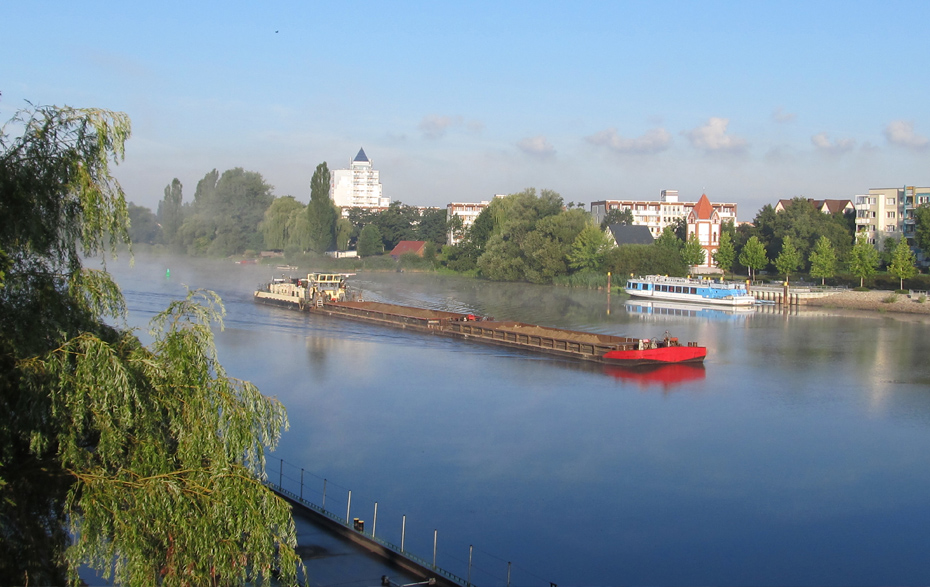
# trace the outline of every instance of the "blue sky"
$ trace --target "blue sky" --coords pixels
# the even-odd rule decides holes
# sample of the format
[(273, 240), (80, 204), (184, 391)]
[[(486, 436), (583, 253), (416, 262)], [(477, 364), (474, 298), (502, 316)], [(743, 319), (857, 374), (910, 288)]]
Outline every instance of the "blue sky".
[(120, 110), (131, 116), (134, 132), (117, 175), (131, 201), (154, 209), (173, 177), (181, 179), (188, 202), (200, 177), (212, 169), (243, 168), (261, 173), (277, 194), (308, 201), (311, 174), (319, 162), (342, 169), (362, 146), (380, 172), (386, 197), (414, 205), (445, 205), (452, 201), (477, 201), (529, 187), (556, 189), (568, 203), (615, 198), (657, 199), (662, 189), (678, 189), (683, 200), (695, 201), (703, 191), (714, 201), (737, 202), (740, 220), (751, 220), (762, 205), (789, 197), (849, 198), (870, 188), (930, 184), (930, 57), (922, 30), (930, 20), (930, 2), (710, 2), (288, 2), (52, 2), (11, 0), (0, 9), (5, 31), (0, 37), (0, 118), (6, 120), (27, 102)]

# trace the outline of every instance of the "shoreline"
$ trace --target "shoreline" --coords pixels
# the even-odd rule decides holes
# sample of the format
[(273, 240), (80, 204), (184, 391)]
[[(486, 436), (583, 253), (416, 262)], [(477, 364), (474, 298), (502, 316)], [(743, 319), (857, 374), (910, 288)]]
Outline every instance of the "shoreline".
[[(855, 310), (859, 310), (882, 313), (887, 312), (930, 315), (930, 297), (922, 304), (915, 299), (911, 299), (905, 294), (896, 294), (892, 291), (886, 290), (856, 291), (850, 290), (819, 298), (811, 299), (803, 306)], [(895, 295), (895, 302), (884, 301)]]

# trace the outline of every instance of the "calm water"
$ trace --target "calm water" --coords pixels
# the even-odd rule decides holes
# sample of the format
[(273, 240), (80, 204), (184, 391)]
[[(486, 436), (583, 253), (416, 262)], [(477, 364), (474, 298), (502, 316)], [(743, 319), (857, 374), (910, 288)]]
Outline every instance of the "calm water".
[(129, 301), (133, 324), (141, 325), (189, 286), (215, 289), (224, 299), (228, 313), (225, 331), (216, 335), (220, 358), (230, 375), (255, 382), (266, 394), (278, 396), (288, 408), (291, 426), (269, 464), (273, 476), (279, 457), (306, 469), (307, 492), (320, 491), (327, 478), (327, 508), (344, 512), (349, 488), (353, 515), (371, 522), (374, 501), (379, 502), (377, 535), (400, 544), (401, 516), (407, 515), (406, 549), (431, 560), (434, 529), (438, 529), (438, 564), (464, 577), (470, 543), (475, 547), (472, 581), (480, 585), (504, 585), (507, 561), (513, 561), (512, 585), (714, 584), (723, 585), (822, 585), (927, 584), (929, 577), (926, 548), (930, 535), (930, 323), (921, 319), (822, 311), (772, 313), (675, 312), (628, 306), (616, 295), (608, 308), (605, 294), (412, 274), (363, 274), (353, 279), (369, 299), (455, 310), (573, 329), (651, 337), (665, 332), (709, 347), (705, 370), (684, 373), (679, 381), (645, 379), (495, 348), (254, 305), (250, 292), (273, 271), (255, 266), (184, 265), (177, 261), (137, 258), (136, 266), (111, 265)]

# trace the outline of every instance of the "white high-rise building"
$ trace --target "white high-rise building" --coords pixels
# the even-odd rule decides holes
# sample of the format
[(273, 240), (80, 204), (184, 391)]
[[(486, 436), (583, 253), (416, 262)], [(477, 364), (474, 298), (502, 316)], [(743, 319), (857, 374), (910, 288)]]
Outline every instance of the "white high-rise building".
[(342, 207), (344, 215), (348, 208), (356, 207), (361, 208), (387, 208), (390, 204), (389, 199), (382, 196), (382, 187), (379, 176), (379, 171), (373, 169), (372, 163), (361, 147), (355, 158), (351, 160), (348, 169), (333, 170), (331, 174), (331, 197), (335, 205)]

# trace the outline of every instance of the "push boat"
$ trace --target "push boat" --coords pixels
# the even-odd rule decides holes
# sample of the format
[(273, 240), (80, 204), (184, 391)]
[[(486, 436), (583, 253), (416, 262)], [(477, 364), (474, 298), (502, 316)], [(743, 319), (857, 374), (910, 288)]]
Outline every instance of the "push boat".
[(730, 283), (705, 279), (683, 278), (651, 275), (646, 277), (629, 278), (626, 283), (625, 291), (632, 297), (671, 301), (695, 303), (718, 306), (739, 307), (745, 307), (752, 306), (756, 301), (744, 283)]
[(702, 364), (706, 355), (706, 348), (694, 342), (682, 343), (667, 332), (661, 337), (649, 339), (574, 331), (478, 316), (470, 313), (460, 313), (360, 300), (360, 296), (351, 294), (346, 284), (347, 274), (317, 274), (301, 278), (280, 278), (259, 287), (254, 296), (255, 302), (306, 311), (318, 314), (405, 329), (566, 358), (608, 365), (632, 367), (685, 363)]

